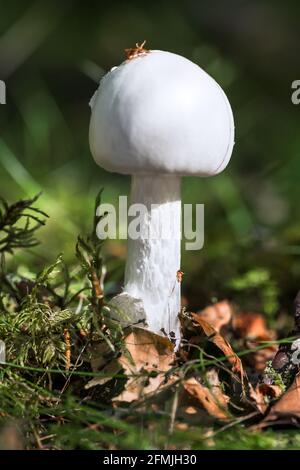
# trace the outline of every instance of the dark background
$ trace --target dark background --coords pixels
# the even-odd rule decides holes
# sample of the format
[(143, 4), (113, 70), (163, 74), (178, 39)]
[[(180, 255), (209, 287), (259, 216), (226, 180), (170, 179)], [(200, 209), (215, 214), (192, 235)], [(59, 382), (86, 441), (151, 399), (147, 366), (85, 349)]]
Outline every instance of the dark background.
[[(41, 245), (27, 254), (17, 253), (10, 261), (20, 273), (34, 271), (61, 252), (72, 262), (77, 234), (89, 230), (95, 195), (100, 188), (104, 187), (103, 202), (116, 202), (119, 195), (128, 193), (130, 181), (127, 177), (106, 173), (93, 162), (88, 146), (89, 102), (100, 78), (109, 68), (122, 62), (124, 58), (124, 49), (146, 39), (148, 48), (166, 50), (183, 55), (197, 63), (216, 79), (225, 90), (233, 109), (236, 127), (236, 144), (230, 165), (223, 174), (210, 179), (186, 178), (183, 183), (183, 202), (205, 203), (205, 246), (201, 252), (183, 252), (182, 268), (185, 273), (183, 289), (192, 308), (199, 307), (216, 298), (231, 297), (247, 308), (262, 309), (272, 319), (279, 309), (288, 309), (300, 283), (300, 157), (300, 107), (291, 103), (291, 82), (300, 78), (300, 10), (300, 3), (288, 1), (235, 0), (217, 1), (113, 1), (109, 2), (49, 1), (2, 1), (0, 5), (0, 78), (7, 84), (7, 105), (0, 105), (0, 194), (11, 201), (44, 191), (38, 205), (50, 215), (50, 220), (40, 233)], [(127, 247), (122, 242), (108, 242), (105, 248), (109, 274), (108, 290), (113, 291), (120, 287)]]

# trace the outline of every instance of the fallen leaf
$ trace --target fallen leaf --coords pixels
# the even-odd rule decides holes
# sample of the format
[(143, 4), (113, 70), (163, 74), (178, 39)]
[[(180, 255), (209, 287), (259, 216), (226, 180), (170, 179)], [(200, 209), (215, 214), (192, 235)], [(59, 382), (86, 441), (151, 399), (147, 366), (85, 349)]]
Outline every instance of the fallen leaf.
[(211, 368), (206, 371), (205, 378), (209, 385), (209, 388), (214, 396), (221, 405), (225, 408), (227, 408), (227, 405), (229, 401), (229, 397), (223, 392), (221, 384), (219, 379), (218, 370), (215, 368)]
[(258, 426), (263, 427), (270, 425), (277, 424), (275, 423), (282, 424), (295, 423), (300, 421), (300, 373), (295, 378), (294, 382), (284, 395), (272, 406), (268, 414), (264, 419)]
[(262, 344), (262, 340), (258, 339), (259, 340), (246, 340), (241, 347), (245, 349), (253, 349), (253, 352), (249, 352), (248, 354), (243, 357), (245, 363), (255, 369), (256, 371), (261, 372), (266, 368), (268, 362), (273, 359), (279, 347), (275, 344), (269, 344), (261, 349)]
[(267, 384), (261, 383), (263, 384), (259, 384), (259, 390), (266, 396), (270, 397), (271, 399), (278, 398), (283, 394), (283, 389), (278, 385), (273, 385)]
[(203, 425), (210, 425), (214, 422), (216, 418), (212, 415), (208, 413), (205, 407), (199, 401), (199, 399), (187, 391), (183, 386), (184, 382), (182, 382), (182, 387), (180, 388), (179, 399), (179, 405), (176, 411), (176, 419), (178, 422), (182, 422), (190, 426), (198, 426), (200, 422)]
[(130, 402), (161, 389), (169, 383), (166, 379), (166, 374), (170, 369), (175, 358), (174, 347), (169, 339), (142, 328), (135, 327), (128, 335), (125, 339), (125, 349), (118, 361), (128, 378), (123, 392), (112, 400)]
[(203, 385), (195, 378), (191, 377), (183, 382), (183, 386), (187, 393), (198, 401), (199, 401), (202, 407), (212, 416), (218, 419), (223, 420), (229, 420), (229, 414), (227, 408), (227, 404), (229, 399), (220, 389), (215, 388), (215, 390), (209, 388)]
[(264, 414), (269, 406), (270, 400), (275, 399), (280, 397), (283, 393), (282, 388), (277, 385), (272, 385), (266, 384), (260, 383), (262, 384), (257, 384), (255, 388), (249, 383), (249, 395), (255, 406), (257, 410)]
[(240, 359), (233, 350), (231, 346), (223, 336), (219, 333), (218, 333), (216, 329), (206, 321), (199, 317), (199, 315), (192, 313), (193, 320), (197, 322), (203, 330), (208, 339), (212, 342), (223, 352), (231, 366), (234, 372), (238, 372), (241, 376), (245, 375), (243, 368), (242, 363)]
[(217, 332), (220, 332), (221, 328), (226, 325), (230, 322), (233, 315), (234, 310), (231, 304), (226, 300), (224, 300), (212, 305), (211, 305), (200, 311), (194, 314), (195, 315), (199, 316), (200, 319), (204, 320), (214, 327)]
[(270, 360), (272, 360), (278, 348), (276, 344), (269, 344), (262, 348), (260, 348), (263, 342), (273, 342), (276, 338), (276, 332), (268, 329), (265, 316), (259, 313), (245, 312), (237, 314), (233, 317), (232, 326), (235, 335), (242, 340), (241, 349), (253, 349), (254, 351), (244, 356), (245, 363), (259, 372), (263, 371)]
[(235, 331), (240, 337), (253, 339), (266, 337), (270, 339), (270, 331), (268, 330), (265, 317), (262, 314), (249, 312), (243, 312), (238, 314), (233, 317), (232, 326)]

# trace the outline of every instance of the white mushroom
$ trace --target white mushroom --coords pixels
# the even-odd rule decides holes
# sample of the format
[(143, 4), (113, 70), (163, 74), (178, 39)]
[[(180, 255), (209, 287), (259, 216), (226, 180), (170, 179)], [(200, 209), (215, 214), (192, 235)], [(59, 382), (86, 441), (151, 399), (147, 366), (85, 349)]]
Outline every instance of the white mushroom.
[[(180, 280), (177, 274), (180, 270), (181, 207), (180, 182), (182, 176), (195, 175), (205, 177), (220, 173), (228, 164), (234, 144), (234, 125), (231, 107), (221, 87), (200, 67), (183, 57), (164, 51), (147, 51), (140, 45), (130, 51), (129, 58), (109, 72), (102, 80), (93, 101), (90, 129), (90, 147), (95, 160), (100, 166), (109, 171), (132, 175), (131, 204), (142, 203), (147, 209), (140, 227), (142, 234), (154, 233), (155, 237), (141, 236), (137, 239), (129, 239), (125, 278), (124, 293), (117, 297), (115, 305), (119, 306), (127, 302), (129, 319), (133, 322), (140, 320), (142, 315), (150, 329), (155, 332), (163, 331), (176, 338), (177, 345), (180, 338), (178, 315), (180, 311)], [(166, 226), (170, 228), (169, 233), (164, 233)], [(156, 208), (151, 211), (151, 204), (156, 204)]]

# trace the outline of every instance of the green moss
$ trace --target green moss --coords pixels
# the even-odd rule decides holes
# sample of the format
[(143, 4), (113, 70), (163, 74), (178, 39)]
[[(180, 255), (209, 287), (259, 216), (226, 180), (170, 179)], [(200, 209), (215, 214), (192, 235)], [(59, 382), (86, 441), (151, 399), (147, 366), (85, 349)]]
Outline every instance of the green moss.
[(267, 377), (270, 379), (271, 383), (280, 387), (283, 392), (286, 390), (286, 386), (284, 382), (284, 379), (281, 374), (272, 367), (272, 364), (270, 360), (267, 364), (267, 365), (264, 372), (265, 377)]

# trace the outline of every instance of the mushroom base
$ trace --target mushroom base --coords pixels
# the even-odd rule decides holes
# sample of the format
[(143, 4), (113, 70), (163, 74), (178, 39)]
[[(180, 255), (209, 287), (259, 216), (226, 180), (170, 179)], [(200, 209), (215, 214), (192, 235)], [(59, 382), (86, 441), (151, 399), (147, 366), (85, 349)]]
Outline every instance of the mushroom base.
[[(128, 251), (126, 267), (124, 293), (135, 299), (142, 300), (145, 316), (145, 321), (149, 329), (155, 332), (166, 334), (178, 344), (180, 340), (180, 326), (178, 316), (181, 308), (180, 295), (180, 279), (178, 275), (180, 268), (181, 220), (180, 176), (160, 176), (149, 175), (145, 176), (132, 176), (131, 202), (129, 213), (130, 220), (128, 228)], [(132, 319), (136, 321), (136, 314)]]

